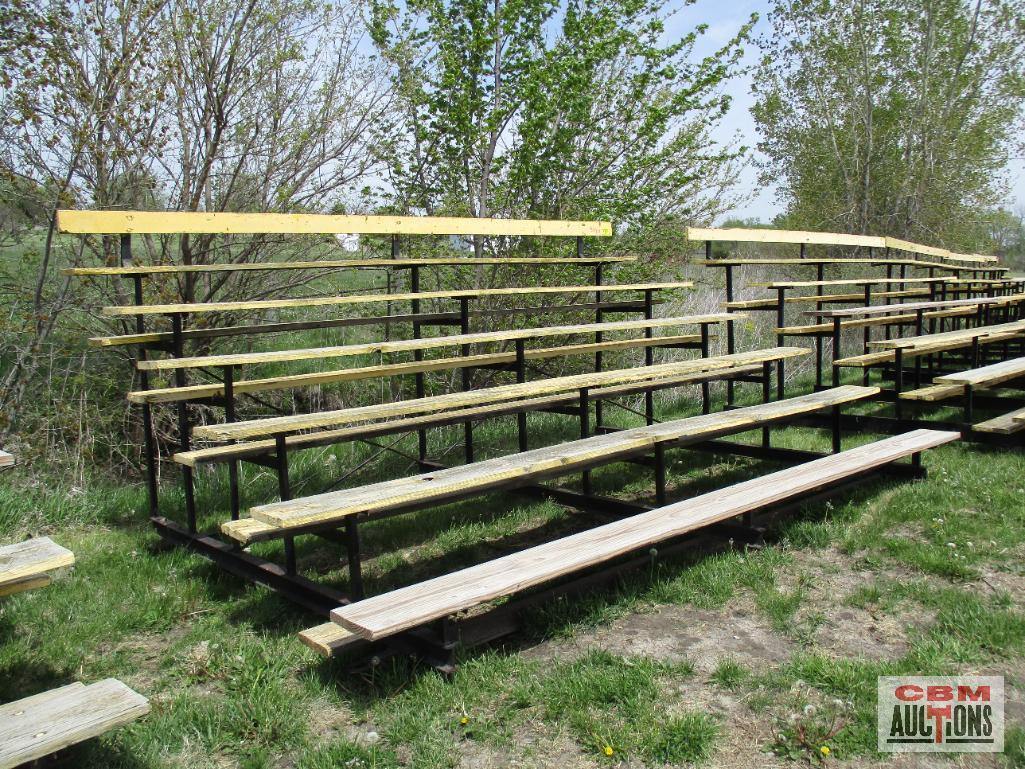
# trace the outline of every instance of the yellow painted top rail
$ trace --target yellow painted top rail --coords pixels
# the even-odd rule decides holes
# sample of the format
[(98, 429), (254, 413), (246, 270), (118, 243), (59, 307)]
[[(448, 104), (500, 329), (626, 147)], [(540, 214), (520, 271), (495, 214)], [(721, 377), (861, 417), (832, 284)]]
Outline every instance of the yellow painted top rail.
[(877, 247), (882, 249), (886, 244), (884, 237), (817, 232), (742, 228), (709, 228), (687, 227), (687, 239), (694, 241), (714, 241), (780, 243)]
[(855, 235), (835, 233), (747, 228), (711, 228), (687, 227), (687, 238), (692, 241), (744, 242), (876, 247), (877, 248), (890, 248), (911, 253), (974, 263), (994, 263), (999, 261), (998, 257), (975, 254), (963, 254), (936, 247), (928, 246), (890, 237)]
[(611, 223), (600, 221), (574, 221), (402, 216), (378, 216), (265, 213), (112, 211), (60, 210), (57, 215), (59, 232), (79, 234), (369, 234), (392, 235), (447, 235), (600, 237), (613, 235)]

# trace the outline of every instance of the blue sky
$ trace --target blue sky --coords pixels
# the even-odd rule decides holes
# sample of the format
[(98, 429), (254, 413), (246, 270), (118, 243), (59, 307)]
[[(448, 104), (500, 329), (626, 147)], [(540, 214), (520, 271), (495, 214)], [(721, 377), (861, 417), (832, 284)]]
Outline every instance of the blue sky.
[[(672, 16), (667, 27), (667, 37), (680, 35), (703, 23), (708, 25), (708, 31), (696, 46), (695, 56), (707, 55), (732, 37), (754, 11), (762, 17), (755, 31), (756, 34), (767, 31), (766, 19), (768, 4), (765, 0), (698, 0), (694, 4), (681, 9)], [(749, 110), (753, 101), (750, 92), (750, 77), (734, 79), (727, 88), (733, 100), (731, 110), (715, 134), (723, 142), (735, 135), (739, 136), (742, 143), (753, 148), (759, 138)], [(780, 210), (774, 188), (763, 189), (759, 185), (755, 169), (750, 167), (745, 170), (741, 180), (743, 186), (754, 193), (749, 202), (737, 210), (731, 215), (769, 220)], [(1025, 207), (1025, 159), (1018, 158), (1009, 166), (1010, 198), (1005, 204), (1012, 208)], [(744, 62), (752, 64), (757, 61), (757, 47), (749, 44)]]

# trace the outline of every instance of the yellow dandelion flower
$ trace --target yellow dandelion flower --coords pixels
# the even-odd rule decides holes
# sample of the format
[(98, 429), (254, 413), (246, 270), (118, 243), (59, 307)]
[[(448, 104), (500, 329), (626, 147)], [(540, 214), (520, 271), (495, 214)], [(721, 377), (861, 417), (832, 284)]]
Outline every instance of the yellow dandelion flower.
[(610, 745), (604, 745), (603, 751), (605, 755), (610, 757), (614, 755), (614, 748)]
[(824, 756), (828, 756), (831, 754), (831, 750), (828, 746), (824, 745), (820, 748), (820, 753)]
[(460, 724), (465, 726), (469, 723), (469, 719), (468, 716), (463, 715), (460, 720)]

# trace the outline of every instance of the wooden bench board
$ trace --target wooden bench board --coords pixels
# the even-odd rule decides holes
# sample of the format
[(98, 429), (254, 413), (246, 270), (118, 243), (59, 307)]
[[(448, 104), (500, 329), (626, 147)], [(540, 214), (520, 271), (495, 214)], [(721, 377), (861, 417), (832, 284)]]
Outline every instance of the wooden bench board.
[(986, 305), (1015, 303), (1025, 300), (1025, 293), (1007, 296), (952, 300), (942, 300), (861, 307), (804, 311), (804, 315), (834, 318), (858, 317), (885, 314), (891, 312), (905, 312), (921, 310), (941, 309), (957, 307), (974, 307)]
[(873, 348), (892, 350), (899, 348), (913, 348), (925, 345), (939, 344), (948, 341), (967, 340), (1005, 333), (1019, 333), (1025, 330), (1025, 320), (970, 328), (933, 334), (926, 334), (918, 336), (898, 338), (887, 340), (872, 340), (868, 345)]
[[(531, 398), (470, 408), (452, 410), (425, 416), (388, 420), (368, 425), (286, 436), (286, 449), (296, 450), (340, 443), (345, 441), (376, 437), (507, 415), (524, 411), (534, 411), (577, 403), (579, 394), (572, 392), (536, 398)], [(761, 373), (761, 366), (739, 366), (728, 369), (666, 377), (640, 383), (588, 389), (588, 401), (605, 400), (652, 390)], [(273, 438), (235, 443), (176, 453), (173, 458), (178, 463), (193, 467), (203, 464), (262, 455), (274, 450), (276, 446)]]
[(814, 288), (831, 286), (909, 284), (936, 283), (951, 283), (960, 280), (955, 278), (942, 277), (889, 278), (864, 277), (866, 278), (842, 279), (816, 281), (777, 281), (752, 283), (750, 286), (773, 289), (808, 288)]
[[(940, 352), (965, 348), (972, 346), (973, 340), (969, 338), (946, 338), (936, 342), (927, 343), (923, 341), (915, 347), (903, 348), (902, 352), (905, 359), (910, 359)], [(895, 360), (895, 350), (890, 349), (839, 359), (833, 362), (833, 366), (850, 367), (864, 367)], [(1011, 340), (1020, 336), (1025, 332), (1019, 330), (990, 334), (979, 337), (979, 344), (985, 346)], [(941, 334), (933, 334), (931, 338), (946, 337), (952, 331)], [(923, 340), (929, 339), (928, 334), (917, 338)]]
[(575, 390), (649, 380), (661, 377), (736, 367), (806, 355), (810, 351), (797, 347), (781, 347), (707, 358), (554, 378), (375, 405), (324, 412), (198, 426), (193, 431), (194, 438), (206, 440), (243, 440), (289, 432), (334, 427), (396, 416), (410, 416), (449, 409), (524, 398)]
[[(399, 509), (411, 503), (439, 503), (472, 496), (526, 479), (537, 480), (564, 475), (600, 463), (605, 463), (649, 449), (657, 444), (686, 438), (696, 440), (725, 432), (737, 432), (789, 417), (863, 399), (879, 392), (879, 388), (849, 385), (789, 399), (619, 431), (418, 475), (337, 491), (253, 507), (249, 518), (285, 533), (290, 529), (337, 522), (349, 516)], [(237, 520), (222, 524), (222, 531), (235, 539), (239, 526)]]
[(692, 498), (523, 550), (500, 558), (335, 609), (330, 619), (368, 640), (376, 640), (537, 585), (736, 516), (852, 477), (908, 456), (959, 439), (960, 433), (928, 430), (915, 430)]
[[(450, 357), (409, 362), (343, 369), (249, 380), (236, 380), (233, 387), (236, 394), (285, 389), (375, 378), (461, 369), (461, 368), (515, 363), (516, 352), (497, 353)], [(532, 361), (558, 357), (635, 349), (667, 345), (698, 344), (701, 339), (700, 335), (690, 334), (647, 338), (643, 337), (597, 343), (588, 343), (524, 350), (525, 361)], [(167, 403), (219, 396), (224, 394), (224, 386), (218, 383), (135, 391), (128, 393), (128, 401), (135, 403)]]
[(87, 234), (183, 234), (190, 233), (213, 234), (332, 234), (429, 235), (536, 236), (575, 237), (606, 237), (612, 235), (611, 222), (601, 221), (541, 220), (457, 217), (338, 215), (282, 213), (185, 212), (57, 210), (57, 228), (62, 233)]
[(1013, 411), (985, 421), (977, 423), (972, 427), (973, 431), (988, 433), (1003, 434), (1012, 434), (1025, 429), (1025, 407), (1021, 407)]
[(929, 268), (942, 269), (954, 272), (1007, 272), (1011, 268), (1000, 266), (974, 267), (917, 259), (884, 257), (872, 258), (853, 257), (849, 258), (841, 257), (822, 258), (818, 257), (793, 257), (759, 258), (728, 258), (708, 259), (701, 261), (701, 265), (715, 267), (772, 266), (797, 265), (804, 264), (813, 266), (818, 264), (841, 265), (848, 263), (857, 264), (908, 266), (919, 268)]
[(675, 281), (608, 285), (544, 286), (390, 293), (360, 294), (337, 296), (321, 296), (247, 301), (137, 305), (125, 305), (102, 307), (101, 314), (110, 317), (179, 314), (193, 314), (352, 305), (403, 301), (445, 299), (469, 299), (484, 297), (579, 293), (612, 293), (632, 291), (649, 291), (691, 288), (694, 284), (689, 281)]
[(604, 256), (600, 257), (451, 257), (443, 258), (373, 259), (333, 259), (279, 262), (251, 262), (184, 265), (144, 265), (64, 268), (61, 273), (70, 276), (120, 276), (289, 270), (332, 269), (376, 269), (422, 267), (501, 265), (591, 265), (634, 262), (638, 260), (638, 256)]
[(37, 537), (13, 544), (0, 547), (0, 586), (18, 582), (30, 578), (38, 577), (58, 569), (71, 566), (75, 561), (74, 554), (69, 550), (55, 543), (48, 537)]
[(742, 315), (725, 313), (707, 314), (654, 319), (643, 319), (504, 330), (365, 343), (313, 348), (290, 349), (259, 352), (172, 358), (137, 362), (139, 370), (151, 371), (222, 366), (231, 366), (304, 361), (388, 353), (412, 352), (473, 344), (484, 344), (563, 335), (590, 334), (600, 332), (643, 330), (682, 325), (733, 322)]
[(77, 683), (0, 706), (0, 769), (7, 769), (44, 757), (69, 746), (100, 735), (116, 727), (133, 721), (148, 713), (150, 708), (147, 700), (116, 679), (106, 679), (87, 686)]
[(973, 387), (990, 386), (1018, 378), (1025, 377), (1025, 357), (1020, 357), (965, 371), (935, 377), (933, 382), (963, 385), (969, 385)]
[(929, 402), (937, 402), (960, 396), (964, 393), (964, 387), (960, 385), (942, 384), (934, 384), (927, 386), (912, 390), (900, 392), (899, 398), (906, 400)]
[[(841, 321), (841, 329), (847, 329), (895, 325), (903, 325), (916, 322), (917, 318), (916, 314), (906, 314), (902, 315), (888, 315), (881, 317), (873, 317)], [(834, 328), (832, 323), (820, 323), (800, 326), (777, 327), (773, 333), (791, 335), (831, 334)], [(932, 311), (923, 314), (923, 319), (937, 319), (975, 315), (975, 310), (970, 308), (955, 308), (955, 309)]]

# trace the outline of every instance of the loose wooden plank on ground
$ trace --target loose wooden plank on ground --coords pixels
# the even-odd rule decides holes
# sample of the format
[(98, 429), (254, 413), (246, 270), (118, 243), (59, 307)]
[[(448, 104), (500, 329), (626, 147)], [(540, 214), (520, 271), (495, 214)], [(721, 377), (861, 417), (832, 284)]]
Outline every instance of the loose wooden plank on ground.
[(49, 692), (5, 705), (0, 713), (0, 769), (7, 769), (44, 757), (69, 746), (100, 735), (116, 727), (130, 722), (148, 713), (150, 708), (147, 700), (116, 679), (107, 679), (88, 686), (74, 684)]
[(15, 465), (15, 459), (13, 455), (5, 451), (0, 450), (0, 468), (9, 467)]
[(0, 586), (19, 582), (26, 579), (39, 577), (55, 570), (73, 565), (75, 560), (73, 552), (53, 542), (49, 537), (39, 537), (0, 547)]
[(575, 237), (604, 237), (612, 235), (611, 223), (600, 221), (574, 221), (402, 216), (376, 216), (263, 213), (109, 211), (59, 210), (56, 215), (59, 232), (83, 234), (331, 234), (538, 236)]
[(959, 439), (959, 433), (928, 430), (915, 430), (690, 499), (524, 550), (520, 552), (338, 608), (331, 613), (332, 620), (370, 640), (375, 640), (531, 587), (758, 508), (826, 486), (933, 447)]

